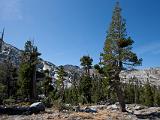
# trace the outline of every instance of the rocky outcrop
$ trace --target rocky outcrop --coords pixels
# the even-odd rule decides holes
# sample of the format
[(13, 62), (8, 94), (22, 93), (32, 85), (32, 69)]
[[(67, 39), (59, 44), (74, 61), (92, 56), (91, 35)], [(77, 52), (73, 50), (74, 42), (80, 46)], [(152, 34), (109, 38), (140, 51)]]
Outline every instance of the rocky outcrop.
[(41, 111), (45, 111), (45, 107), (43, 103), (41, 102), (35, 102), (37, 103), (33, 103), (29, 108), (30, 112), (33, 113), (39, 113)]
[(152, 85), (156, 86), (160, 86), (160, 68), (156, 67), (158, 68), (153, 68), (141, 70), (135, 70), (125, 71), (121, 72), (121, 80), (123, 83), (127, 83), (132, 82), (135, 84), (139, 84), (143, 85), (148, 82)]
[(76, 109), (74, 109), (74, 111), (79, 112), (94, 113), (97, 113), (97, 109), (94, 107), (95, 108), (91, 107), (86, 107), (84, 108), (76, 107)]
[(43, 103), (39, 102), (35, 103), (34, 103), (29, 107), (16, 107), (18, 106), (12, 107), (0, 107), (0, 114), (15, 115), (29, 115), (34, 113), (37, 114), (42, 111), (45, 111), (45, 107)]
[(149, 108), (143, 109), (134, 111), (134, 115), (138, 116), (137, 117), (137, 118), (142, 119), (155, 119), (160, 118), (160, 107), (151, 107)]
[(0, 114), (4, 114), (13, 115), (26, 115), (31, 113), (29, 109), (29, 107), (0, 107)]

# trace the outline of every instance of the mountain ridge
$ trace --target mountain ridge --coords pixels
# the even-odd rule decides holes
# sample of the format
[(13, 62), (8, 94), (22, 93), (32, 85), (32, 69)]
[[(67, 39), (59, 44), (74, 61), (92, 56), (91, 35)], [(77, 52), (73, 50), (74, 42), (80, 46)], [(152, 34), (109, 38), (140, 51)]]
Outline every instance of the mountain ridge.
[[(140, 69), (136, 69), (129, 71), (122, 71), (120, 75), (121, 79), (122, 82), (126, 83), (130, 82), (128, 81), (134, 78), (137, 78), (139, 82), (139, 84), (146, 84), (144, 83), (148, 82), (153, 85), (158, 86), (160, 86), (160, 67), (156, 67), (154, 68), (144, 69), (138, 70)], [(14, 46), (3, 41), (3, 42), (0, 54), (0, 61), (2, 62), (8, 57), (10, 57), (12, 62), (17, 66), (20, 64), (20, 60), (21, 54), (23, 50), (21, 50)], [(53, 76), (54, 77), (56, 69), (60, 66), (57, 66), (51, 62), (45, 60), (41, 58), (39, 58), (40, 62), (38, 65), (37, 70), (39, 71), (43, 71), (48, 69), (50, 72), (51, 76)], [(81, 68), (79, 66), (66, 64), (67, 65), (63, 65), (65, 70), (66, 71), (70, 74), (71, 71), (74, 71), (80, 74), (81, 73), (83, 72)], [(94, 71), (92, 68), (92, 73), (94, 73)]]

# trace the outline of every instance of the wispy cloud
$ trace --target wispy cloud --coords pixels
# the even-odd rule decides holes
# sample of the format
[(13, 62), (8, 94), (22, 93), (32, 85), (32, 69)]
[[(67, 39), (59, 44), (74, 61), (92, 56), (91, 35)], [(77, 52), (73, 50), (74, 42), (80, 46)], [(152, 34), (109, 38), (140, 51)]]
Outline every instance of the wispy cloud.
[(0, 0), (0, 19), (5, 20), (20, 20), (24, 17), (22, 15), (22, 9), (21, 11), (22, 5), (22, 0)]
[(154, 55), (160, 54), (160, 44), (155, 42), (156, 43), (150, 43), (146, 44), (141, 47), (136, 50), (138, 50), (138, 54), (141, 55), (148, 53), (149, 54), (156, 54)]

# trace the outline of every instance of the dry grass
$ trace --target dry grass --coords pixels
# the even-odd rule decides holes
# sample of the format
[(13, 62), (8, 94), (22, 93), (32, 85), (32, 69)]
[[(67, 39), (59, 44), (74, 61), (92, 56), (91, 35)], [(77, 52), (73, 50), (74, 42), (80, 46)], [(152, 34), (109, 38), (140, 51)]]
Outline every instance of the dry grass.
[(71, 120), (75, 118), (81, 118), (81, 120), (125, 120), (124, 115), (123, 113), (116, 111), (103, 110), (99, 110), (98, 113), (90, 113), (76, 112), (78, 113), (75, 112), (71, 114), (68, 120)]
[(94, 114), (81, 112), (75, 112), (71, 114), (69, 119), (80, 118), (86, 120), (84, 119), (90, 120), (94, 119)]
[[(77, 112), (60, 112), (54, 108), (49, 108), (51, 109), (47, 109), (46, 112), (44, 112), (40, 114), (25, 116), (18, 116), (20, 117), (16, 116), (20, 119), (17, 120), (130, 120), (132, 119), (127, 119), (128, 114), (127, 113), (123, 113), (116, 111), (108, 110), (106, 109), (100, 110), (99, 109), (97, 113), (93, 113)], [(3, 117), (1, 116), (0, 116), (0, 120), (14, 120), (16, 119), (8, 119), (12, 117), (14, 116), (3, 116), (4, 119), (1, 119)]]

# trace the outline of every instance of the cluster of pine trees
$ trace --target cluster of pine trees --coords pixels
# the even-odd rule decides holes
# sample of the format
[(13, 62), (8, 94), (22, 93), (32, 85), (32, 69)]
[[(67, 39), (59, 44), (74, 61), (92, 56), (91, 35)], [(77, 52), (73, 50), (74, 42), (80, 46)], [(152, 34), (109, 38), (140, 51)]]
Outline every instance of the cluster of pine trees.
[(25, 49), (22, 53), (21, 57), (21, 61), (19, 67), (16, 66), (11, 59), (9, 55), (0, 65), (0, 80), (1, 98), (2, 98), (0, 101), (1, 105), (4, 101), (4, 99), (17, 99), (15, 100), (22, 99), (32, 99), (34, 100), (36, 96), (35, 94), (36, 84), (36, 76), (37, 72), (38, 56), (41, 54), (37, 52), (37, 47), (33, 46), (34, 45), (30, 42), (32, 41), (27, 41), (25, 45)]
[(128, 84), (124, 84), (123, 87), (125, 95), (125, 99), (126, 103), (131, 103), (142, 104), (148, 106), (160, 106), (160, 87), (155, 86), (151, 86), (149, 82), (148, 81), (145, 85), (139, 84), (138, 79), (134, 78), (130, 80), (129, 79), (129, 83)]
[(0, 102), (2, 105), (3, 99), (8, 98), (12, 95), (15, 95), (16, 93), (16, 84), (15, 80), (16, 82), (15, 78), (17, 77), (16, 67), (15, 69), (11, 64), (10, 61), (6, 61), (2, 64), (0, 64)]
[[(42, 100), (46, 105), (50, 106), (56, 101), (61, 105), (64, 103), (68, 103), (76, 105), (79, 103), (86, 104), (94, 103), (98, 103), (102, 101), (106, 101), (112, 103), (119, 101), (121, 107), (121, 111), (125, 111), (125, 103), (137, 103), (144, 104), (150, 106), (160, 106), (160, 95), (159, 88), (151, 86), (147, 83), (144, 85), (136, 84), (135, 80), (126, 84), (122, 84), (120, 80), (120, 74), (122, 70), (126, 70), (130, 69), (135, 66), (141, 65), (142, 59), (139, 59), (136, 54), (132, 50), (132, 46), (134, 42), (131, 38), (127, 36), (126, 31), (126, 24), (121, 14), (121, 10), (118, 1), (113, 12), (112, 21), (108, 30), (105, 42), (103, 51), (100, 56), (101, 59), (99, 63), (93, 66), (92, 64), (93, 60), (90, 56), (84, 56), (80, 58), (80, 62), (84, 72), (80, 74), (72, 69), (69, 74), (65, 71), (63, 66), (59, 66), (56, 72), (58, 76), (55, 81), (52, 81), (49, 70), (41, 72), (37, 72), (37, 66), (39, 62), (39, 56), (41, 55), (38, 51), (37, 47), (33, 45), (31, 41), (26, 42), (24, 51), (22, 53), (21, 58), (21, 62), (18, 68), (13, 65), (9, 57), (0, 66), (0, 103), (3, 104), (6, 99), (10, 99), (27, 101), (31, 101)], [(65, 86), (65, 82), (66, 76), (70, 78), (71, 86), (69, 88)], [(38, 78), (44, 78), (40, 80)]]

